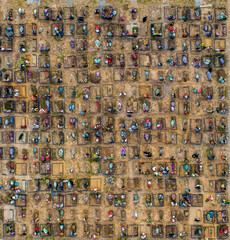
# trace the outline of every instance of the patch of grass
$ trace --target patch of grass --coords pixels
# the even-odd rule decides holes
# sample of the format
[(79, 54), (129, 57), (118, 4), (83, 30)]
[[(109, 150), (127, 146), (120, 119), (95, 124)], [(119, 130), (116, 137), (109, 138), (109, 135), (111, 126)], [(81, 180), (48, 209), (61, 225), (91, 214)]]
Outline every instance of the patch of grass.
[(78, 98), (82, 97), (83, 93), (79, 92), (81, 93), (76, 93), (76, 98)]
[(80, 188), (80, 182), (77, 178), (76, 181), (77, 188)]
[(61, 38), (57, 36), (54, 36), (54, 39), (57, 41), (61, 41)]
[(97, 4), (97, 0), (91, 0), (89, 3), (89, 5), (93, 5)]
[(25, 239), (27, 240), (28, 239), (33, 239), (35, 238), (31, 235), (29, 237), (28, 235)]
[(138, 3), (145, 4), (152, 2), (154, 1), (150, 0), (137, 0)]
[(34, 95), (38, 94), (37, 93), (37, 89), (35, 85), (31, 85), (31, 90)]
[(140, 100), (139, 101), (141, 105), (143, 105), (145, 101), (146, 100), (142, 97), (138, 99)]
[(89, 170), (90, 176), (92, 175), (96, 175), (95, 174), (92, 169), (92, 165), (90, 163), (90, 169)]
[(123, 8), (126, 12), (129, 8), (129, 5), (128, 4), (124, 4), (123, 7)]
[(59, 58), (63, 63), (64, 61), (64, 55), (63, 54), (60, 56), (58, 56), (58, 60)]
[(213, 150), (213, 148), (209, 148), (207, 149), (206, 150), (206, 154), (205, 154), (207, 158), (209, 156), (210, 152), (214, 151)]

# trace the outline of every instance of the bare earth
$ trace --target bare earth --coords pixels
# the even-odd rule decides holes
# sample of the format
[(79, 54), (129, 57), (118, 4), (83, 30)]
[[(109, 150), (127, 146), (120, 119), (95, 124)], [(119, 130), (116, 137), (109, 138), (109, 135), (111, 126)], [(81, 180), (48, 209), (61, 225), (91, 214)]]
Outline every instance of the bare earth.
[[(78, 0), (60, 1), (2, 0), (0, 8), (0, 68), (1, 72), (0, 91), (0, 162), (1, 166), (0, 183), (0, 218), (1, 222), (0, 239), (77, 239), (95, 238), (100, 239), (229, 239), (228, 226), (229, 192), (228, 137), (228, 100), (229, 38), (227, 34), (229, 20), (218, 20), (223, 14), (229, 16), (229, 2), (225, 0), (173, 0), (119, 0), (115, 1), (97, 0), (86, 1)], [(112, 6), (115, 12), (112, 20), (103, 19), (101, 15), (106, 6), (106, 15)], [(14, 35), (7, 38), (5, 30), (13, 25)], [(154, 24), (154, 31), (163, 33), (158, 36), (151, 36), (150, 24)], [(64, 37), (54, 36), (57, 26), (59, 31), (63, 30)], [(29, 65), (22, 69), (22, 58), (29, 60)], [(44, 9), (49, 9), (49, 20), (44, 20)], [(62, 10), (62, 20), (57, 21), (58, 10)], [(41, 45), (49, 46), (49, 51), (40, 51)], [(19, 8), (25, 9), (25, 15), (19, 16)], [(13, 22), (7, 19), (12, 8)], [(11, 97), (8, 91), (11, 86), (14, 91)], [(187, 13), (189, 17), (184, 21), (181, 17)], [(24, 54), (20, 50), (20, 46), (26, 47)], [(20, 32), (21, 25), (25, 31), (23, 36)], [(100, 14), (94, 14), (95, 9), (100, 9)], [(173, 27), (175, 38), (170, 38)], [(164, 48), (159, 50), (159, 40)], [(211, 74), (211, 81), (207, 76), (208, 70)], [(112, 58), (110, 66), (105, 62)], [(15, 123), (7, 123), (12, 117)], [(168, 20), (169, 14), (176, 19)], [(136, 9), (137, 13), (131, 13), (131, 9)], [(212, 36), (205, 35), (209, 30)], [(100, 58), (100, 64), (94, 64)], [(147, 22), (142, 21), (147, 15)], [(200, 68), (193, 67), (200, 63)], [(138, 202), (133, 201), (138, 195)], [(38, 13), (35, 19), (34, 10)], [(120, 64), (124, 57), (124, 65)], [(126, 92), (126, 96), (118, 95)], [(95, 31), (98, 26), (100, 33)], [(70, 19), (70, 13), (75, 17)], [(9, 151), (14, 151), (13, 157)]]

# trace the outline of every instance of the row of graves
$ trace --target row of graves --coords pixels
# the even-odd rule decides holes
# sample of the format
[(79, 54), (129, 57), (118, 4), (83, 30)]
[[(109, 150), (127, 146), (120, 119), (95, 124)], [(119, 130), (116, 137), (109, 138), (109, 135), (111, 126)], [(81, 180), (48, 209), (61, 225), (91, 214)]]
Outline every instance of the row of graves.
[[(227, 145), (228, 117), (228, 95), (226, 61), (227, 8), (153, 7), (148, 8), (148, 19), (142, 22), (143, 14), (133, 7), (124, 12), (107, 5), (91, 11), (87, 6), (77, 9), (70, 7), (59, 8), (45, 7), (36, 8), (32, 14), (21, 8), (17, 11), (9, 9), (7, 17), (0, 26), (1, 69), (0, 74), (0, 124), (1, 206), (2, 234), (3, 238), (34, 235), (40, 237), (65, 237), (118, 239), (180, 239), (228, 239), (228, 204), (228, 182), (229, 170)], [(27, 22), (27, 13), (34, 17), (32, 24)], [(62, 57), (56, 58), (61, 51)], [(88, 20), (94, 17), (94, 23)]]

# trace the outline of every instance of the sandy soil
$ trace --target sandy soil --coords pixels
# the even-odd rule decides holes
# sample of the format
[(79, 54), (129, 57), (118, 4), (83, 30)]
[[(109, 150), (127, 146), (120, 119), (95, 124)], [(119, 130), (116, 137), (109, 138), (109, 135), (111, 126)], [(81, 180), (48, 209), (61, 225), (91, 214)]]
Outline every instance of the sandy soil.
[[(220, 215), (229, 208), (221, 206), (222, 199), (228, 200), (228, 161), (223, 159), (228, 153), (227, 145), (220, 145), (219, 138), (229, 131), (220, 131), (222, 122), (228, 127), (228, 116), (217, 113), (208, 114), (206, 110), (211, 105), (215, 111), (221, 102), (228, 108), (228, 37), (224, 36), (218, 38), (205, 36), (204, 27), (207, 22), (206, 17), (209, 10), (214, 17), (214, 9), (228, 6), (225, 0), (216, 0), (196, 1), (196, 4), (213, 6), (202, 7), (202, 21), (184, 21), (177, 19), (173, 21), (176, 32), (175, 42), (169, 39), (169, 23), (164, 14), (176, 13), (180, 16), (181, 7), (190, 7), (193, 15), (195, 2), (190, 0), (162, 1), (158, 0), (116, 1), (34, 1), (3, 1), (0, 8), (2, 29), (1, 38), (5, 40), (4, 32), (7, 25), (14, 24), (15, 34), (19, 24), (26, 24), (26, 37), (13, 37), (13, 52), (0, 52), (0, 68), (15, 80), (9, 83), (0, 82), (1, 91), (7, 86), (12, 86), (19, 91), (21, 98), (1, 98), (1, 109), (6, 101), (16, 100), (16, 113), (7, 114), (1, 110), (2, 127), (0, 131), (0, 145), (3, 149), (3, 156), (0, 162), (2, 171), (0, 183), (4, 188), (1, 192), (1, 239), (5, 239), (9, 236), (5, 229), (7, 224), (14, 226), (16, 233), (15, 239), (71, 239), (71, 226), (76, 223), (78, 239), (85, 239), (94, 234), (100, 239), (121, 239), (121, 226), (125, 226), (126, 239), (140, 239), (142, 233), (147, 233), (147, 239), (179, 239), (179, 233), (186, 232), (184, 239), (198, 239), (194, 232), (200, 227), (202, 231), (202, 238), (216, 239), (220, 227), (226, 225)], [(74, 7), (75, 20), (65, 20), (61, 22), (34, 19), (33, 10), (38, 9), (41, 17), (45, 6), (52, 8), (54, 17), (58, 8)], [(165, 49), (169, 49), (175, 44), (175, 50), (156, 51), (156, 40), (150, 36), (150, 23), (162, 23)], [(46, 94), (50, 94), (52, 112), (45, 114), (31, 112), (32, 100), (30, 95), (38, 93), (41, 108), (45, 106)], [(209, 57), (218, 66), (218, 54), (224, 55), (227, 63), (225, 68), (213, 68), (211, 81), (207, 80), (204, 62)], [(104, 6), (113, 6), (118, 15), (110, 21), (104, 21), (94, 14), (94, 9)], [(64, 34), (70, 34), (69, 27), (74, 24), (74, 36), (65, 36), (61, 38), (52, 36), (54, 25), (64, 23)], [(8, 189), (11, 180), (18, 182), (22, 193), (13, 206), (8, 204), (15, 192)], [(195, 51), (196, 43), (196, 34), (201, 34), (197, 39), (201, 39), (206, 47), (225, 48), (224, 52), (219, 53), (212, 50)], [(118, 37), (122, 29), (118, 24), (122, 24), (128, 30), (138, 25), (138, 37)], [(192, 196), (191, 207), (179, 207), (179, 201), (187, 188)], [(56, 191), (54, 182), (60, 183), (60, 180), (72, 180), (74, 186), (70, 190), (64, 181), (63, 191)], [(30, 66), (25, 72), (21, 72), (18, 64), (22, 55), (30, 60)], [(169, 168), (169, 172), (161, 176), (154, 176), (153, 166), (159, 169), (163, 166)], [(96, 143), (96, 131), (91, 128), (99, 123), (101, 127), (101, 143)], [(108, 194), (116, 195), (119, 203), (124, 201), (127, 205), (116, 207), (115, 202), (109, 202)], [(135, 52), (139, 58), (137, 67), (131, 57), (135, 45), (139, 45), (139, 50)], [(40, 54), (40, 44), (50, 45), (50, 51), (46, 54)], [(11, 116), (15, 117), (15, 126), (5, 126), (4, 121)], [(31, 34), (32, 23), (37, 23), (37, 31), (42, 30), (36, 37)], [(104, 60), (110, 53), (113, 57), (113, 66), (108, 67)], [(14, 143), (5, 141), (11, 130), (15, 131)], [(19, 45), (25, 40), (27, 51), (23, 54), (19, 53)], [(41, 236), (34, 236), (34, 222), (40, 226)], [(60, 216), (60, 209), (52, 206), (64, 202), (64, 215)], [(215, 218), (208, 222), (206, 214), (210, 211), (215, 211)], [(130, 126), (136, 120), (140, 129), (129, 132)], [(82, 100), (87, 87), (91, 90), (89, 100)], [(63, 221), (65, 227), (64, 236), (60, 236), (59, 224)], [(10, 146), (15, 148), (15, 158), (10, 160), (9, 153)], [(9, 8), (13, 9), (13, 22), (7, 21)], [(40, 130), (32, 130), (30, 126), (39, 120)], [(176, 193), (177, 206), (171, 206), (171, 196)], [(25, 9), (25, 16), (21, 19), (17, 11), (20, 7)], [(120, 66), (120, 53), (125, 55), (125, 67)], [(144, 128), (146, 119), (151, 119), (152, 129)], [(138, 12), (133, 20), (130, 12), (131, 8), (137, 8)], [(164, 194), (164, 206), (160, 206), (158, 194)], [(127, 134), (127, 143), (122, 143), (121, 130)], [(94, 63), (94, 58), (101, 57), (101, 64), (98, 68)], [(183, 29), (190, 30), (190, 36), (182, 38)], [(149, 104), (150, 111), (145, 113), (142, 109), (144, 103)], [(197, 152), (201, 161), (200, 166), (192, 156)], [(52, 236), (47, 236), (41, 231), (45, 225)], [(197, 60), (201, 63), (201, 68), (197, 69), (191, 64)], [(22, 100), (26, 102), (26, 113), (21, 112)], [(175, 112), (170, 111), (170, 101), (175, 101)], [(46, 117), (50, 118), (50, 130), (45, 128)], [(221, 34), (221, 29), (227, 21), (222, 21), (216, 31)], [(220, 76), (226, 77), (227, 81), (222, 84), (217, 81)], [(185, 165), (190, 165), (190, 177), (186, 176)], [(225, 192), (221, 191), (222, 181), (226, 181), (227, 188)], [(82, 26), (87, 26), (88, 35), (82, 35)], [(87, 50), (81, 51), (82, 43), (87, 40)], [(112, 107), (119, 112), (112, 115), (107, 109)], [(182, 56), (188, 56), (188, 64), (183, 65)], [(47, 58), (50, 65), (49, 69), (42, 68)], [(108, 31), (114, 31), (116, 36), (111, 38), (107, 36)], [(70, 118), (77, 118), (76, 126), (70, 124)], [(134, 203), (134, 194), (138, 194), (140, 202)], [(202, 89), (202, 94), (194, 94), (193, 89)], [(77, 17), (84, 17), (84, 23), (77, 23)], [(91, 134), (87, 140), (81, 136), (86, 132)], [(95, 25), (100, 26), (100, 35), (95, 32)], [(22, 236), (22, 227), (26, 225), (26, 236)], [(31, 143), (37, 136), (40, 142), (35, 145)], [(171, 67), (167, 60), (175, 61), (176, 66)], [(42, 156), (48, 156), (50, 161), (42, 162)], [(95, 47), (95, 40), (100, 40), (100, 48)], [(208, 160), (213, 150), (215, 161)], [(75, 111), (69, 111), (69, 105), (75, 105)], [(147, 158), (143, 152), (151, 152), (152, 156)], [(114, 212), (114, 218), (109, 218), (109, 210)], [(122, 110), (118, 111), (117, 103), (122, 103)], [(58, 84), (56, 78), (63, 78), (63, 83)], [(145, 134), (150, 134), (148, 143), (144, 138)], [(70, 47), (70, 41), (75, 41), (75, 48)], [(196, 190), (195, 185), (202, 185), (202, 190)], [(213, 122), (213, 130), (209, 131), (209, 123)], [(152, 181), (152, 186), (148, 189), (147, 180)], [(118, 126), (123, 123), (127, 126), (124, 130)], [(123, 147), (127, 156), (120, 156)], [(113, 127), (112, 131), (106, 130), (110, 123)], [(28, 71), (32, 71), (32, 78), (28, 79)], [(199, 82), (195, 80), (196, 73), (200, 75)], [(157, 89), (161, 90), (160, 97), (155, 94)], [(23, 83), (17, 83), (17, 78), (24, 79)], [(148, 16), (147, 21), (143, 24), (143, 16)], [(8, 173), (12, 165), (15, 173)], [(207, 101), (208, 94), (212, 94), (213, 98)], [(119, 21), (118, 17), (125, 17), (125, 21)], [(82, 67), (85, 61), (89, 64), (86, 68)], [(113, 169), (109, 170), (109, 163), (113, 163)], [(200, 127), (200, 133), (195, 132), (196, 127)], [(60, 87), (64, 88), (63, 93), (58, 92)], [(111, 40), (112, 48), (106, 47)], [(128, 94), (119, 98), (121, 92)], [(216, 141), (216, 146), (211, 145), (212, 140)], [(158, 228), (164, 232), (157, 235)], [(137, 71), (137, 77), (133, 78), (134, 71)], [(190, 95), (189, 99), (185, 100), (184, 95)], [(225, 100), (220, 100), (219, 96), (225, 96)], [(38, 148), (38, 153), (34, 154), (34, 148)], [(146, 47), (143, 43), (144, 39), (148, 42)], [(114, 137), (115, 143), (108, 143)], [(46, 143), (46, 138), (50, 138), (51, 142)], [(88, 75), (88, 83), (83, 82)], [(175, 127), (170, 126), (175, 119)], [(176, 6), (168, 9), (163, 6)], [(160, 61), (163, 67), (156, 66)], [(87, 109), (86, 115), (80, 113)], [(172, 238), (171, 233), (175, 233), (176, 237)], [(101, 77), (95, 77), (97, 71)], [(159, 77), (164, 77), (164, 81), (160, 81)], [(149, 72), (149, 79), (144, 75)], [(178, 97), (172, 98), (173, 92)], [(23, 139), (18, 138), (23, 132)], [(63, 157), (58, 153), (63, 150)], [(125, 194), (125, 201), (120, 197)], [(193, 221), (200, 217), (200, 222)], [(124, 77), (119, 74), (122, 69)], [(99, 154), (103, 159), (97, 160)], [(172, 163), (176, 166), (173, 172)], [(224, 169), (226, 176), (221, 175)], [(77, 201), (72, 200), (75, 194)], [(157, 128), (160, 123), (162, 130)], [(21, 129), (25, 124), (27, 129)], [(60, 144), (63, 138), (65, 144)], [(26, 155), (28, 160), (22, 160)], [(172, 155), (176, 161), (171, 161)], [(135, 211), (139, 217), (134, 217)], [(182, 46), (185, 41), (186, 49)], [(187, 138), (188, 144), (183, 143)], [(62, 124), (66, 127), (58, 128)], [(152, 205), (147, 208), (146, 203)], [(195, 106), (198, 101), (200, 106)], [(214, 198), (211, 202), (210, 195)], [(170, 75), (174, 80), (170, 81)], [(185, 108), (189, 115), (185, 114)], [(57, 68), (59, 62), (61, 67)]]

